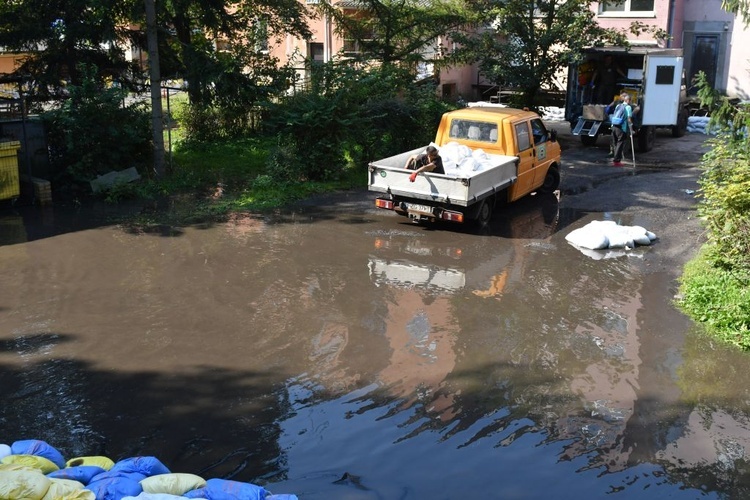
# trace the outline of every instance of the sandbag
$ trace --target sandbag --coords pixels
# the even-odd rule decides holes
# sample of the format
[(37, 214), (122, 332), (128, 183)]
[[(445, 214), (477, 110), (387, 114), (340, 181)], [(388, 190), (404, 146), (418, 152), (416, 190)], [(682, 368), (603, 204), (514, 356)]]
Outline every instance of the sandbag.
[(188, 491), (204, 487), (206, 486), (206, 480), (197, 475), (186, 473), (170, 473), (151, 476), (140, 481), (144, 492), (149, 493), (165, 493), (173, 495), (182, 495)]
[(574, 245), (586, 249), (594, 250), (607, 248), (609, 244), (607, 237), (601, 232), (593, 231), (586, 227), (582, 227), (572, 231), (564, 238)]
[(5, 444), (0, 444), (0, 460), (4, 457), (12, 454), (12, 450), (10, 446)]
[(89, 484), (94, 477), (98, 475), (107, 472), (103, 468), (91, 465), (81, 465), (83, 466), (69, 467), (48, 473), (46, 477), (73, 480), (80, 482), (84, 485)]
[(266, 496), (269, 492), (263, 488), (254, 484), (220, 479), (209, 479), (206, 483), (205, 487), (186, 492), (184, 496), (188, 498), (201, 498), (209, 500), (265, 500)]
[(0, 462), (4, 464), (12, 464), (25, 465), (39, 470), (44, 474), (46, 474), (58, 470), (58, 466), (47, 458), (41, 456), (20, 454), (12, 454), (14, 455), (9, 455), (1, 459)]
[(167, 474), (171, 472), (164, 464), (155, 457), (151, 456), (140, 456), (138, 457), (133, 457), (121, 460), (114, 464), (110, 471), (114, 471), (137, 472), (143, 474), (148, 477), (159, 474)]
[(68, 460), (65, 465), (66, 467), (85, 466), (96, 466), (108, 471), (114, 466), (114, 461), (106, 456), (85, 456), (83, 457), (76, 457)]
[(123, 497), (122, 500), (177, 500), (186, 499), (187, 497), (169, 494), (163, 493), (150, 493), (142, 492), (137, 496), (133, 496)]
[(0, 500), (16, 500), (20, 499), (31, 500), (40, 500), (43, 498), (50, 486), (51, 480), (38, 471), (22, 470), (2, 470), (0, 473)]
[(113, 479), (118, 478), (126, 478), (140, 483), (144, 479), (148, 476), (139, 472), (130, 472), (123, 470), (110, 470), (98, 474), (92, 478), (90, 482)]
[(54, 463), (59, 468), (63, 468), (65, 465), (65, 460), (62, 454), (55, 448), (44, 441), (40, 440), (20, 440), (15, 442), (11, 445), (12, 453), (18, 455), (32, 455), (44, 457)]
[(85, 488), (91, 491), (95, 494), (96, 500), (119, 500), (123, 497), (128, 496), (137, 496), (142, 492), (142, 488), (139, 482), (126, 477), (112, 477), (110, 478), (91, 482)]
[(69, 500), (78, 499), (82, 500), (86, 498), (95, 499), (93, 492), (87, 490), (83, 492), (84, 485), (77, 481), (66, 479), (60, 479), (55, 478), (50, 479), (51, 483), (45, 495), (41, 500), (60, 500), (64, 499)]

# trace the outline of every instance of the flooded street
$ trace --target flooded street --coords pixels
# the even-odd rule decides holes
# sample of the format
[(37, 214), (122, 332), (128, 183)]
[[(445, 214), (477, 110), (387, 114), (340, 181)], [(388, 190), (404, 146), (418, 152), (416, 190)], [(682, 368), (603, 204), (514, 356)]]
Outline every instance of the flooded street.
[[(747, 355), (716, 345), (672, 305), (686, 244), (695, 250), (697, 234), (674, 235), (679, 228), (654, 199), (641, 198), (648, 211), (631, 211), (594, 192), (589, 199), (530, 197), (499, 212), (487, 229), (421, 226), (370, 208), (372, 196), (361, 195), (368, 208), (294, 209), (273, 217), (237, 216), (225, 223), (141, 232), (103, 221), (79, 227), (88, 214), (36, 208), (0, 211), (0, 442), (42, 438), (69, 456), (106, 455), (114, 459), (137, 455), (156, 455), (173, 471), (254, 482), (276, 493), (294, 493), (303, 499), (598, 498), (617, 493), (624, 498), (742, 498), (750, 494), (750, 373)], [(591, 221), (607, 218), (652, 229), (660, 237), (653, 245), (618, 254), (588, 256), (564, 241), (566, 233)], [(691, 202), (669, 212), (687, 212)]]

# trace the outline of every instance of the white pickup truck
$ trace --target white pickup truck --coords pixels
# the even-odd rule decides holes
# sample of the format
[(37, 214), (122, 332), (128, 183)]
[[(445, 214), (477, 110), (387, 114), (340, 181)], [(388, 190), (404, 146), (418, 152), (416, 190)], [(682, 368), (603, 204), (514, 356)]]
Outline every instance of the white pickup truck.
[[(560, 148), (554, 131), (548, 131), (537, 114), (530, 111), (499, 107), (471, 107), (443, 114), (434, 142), (443, 160), (445, 174), (424, 172), (412, 183), (409, 178), (413, 171), (403, 168), (410, 156), (424, 151), (427, 146), (369, 163), (368, 190), (385, 194), (376, 199), (376, 207), (395, 211), (416, 221), (432, 221), (441, 220), (461, 223), (469, 221), (488, 222), (497, 203), (512, 202), (534, 191), (553, 191), (558, 188), (560, 180)], [(456, 151), (462, 151), (465, 157), (456, 157)]]

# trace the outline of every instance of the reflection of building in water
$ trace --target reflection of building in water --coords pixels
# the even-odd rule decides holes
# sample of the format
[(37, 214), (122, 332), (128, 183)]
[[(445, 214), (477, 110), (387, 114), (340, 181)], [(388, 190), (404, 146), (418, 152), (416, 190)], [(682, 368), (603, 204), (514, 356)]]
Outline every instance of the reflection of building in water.
[(393, 395), (403, 400), (403, 407), (410, 407), (416, 403), (423, 404), (426, 411), (436, 414), (441, 420), (446, 421), (454, 417), (453, 400), (452, 393), (440, 394), (439, 390), (443, 382), (455, 367), (456, 357), (454, 350), (455, 336), (459, 330), (452, 316), (452, 307), (448, 295), (433, 297), (409, 288), (394, 288), (389, 299), (385, 334), (391, 348), (391, 361), (379, 374), (379, 379)]

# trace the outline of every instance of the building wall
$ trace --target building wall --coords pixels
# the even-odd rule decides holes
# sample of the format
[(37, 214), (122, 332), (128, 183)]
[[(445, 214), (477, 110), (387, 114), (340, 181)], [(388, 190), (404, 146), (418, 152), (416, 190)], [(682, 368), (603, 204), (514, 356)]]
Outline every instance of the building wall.
[[(678, 7), (684, 0), (654, 0), (654, 10), (650, 12), (602, 12), (601, 2), (594, 2), (590, 8), (596, 13), (599, 25), (605, 28), (611, 28), (625, 31), (628, 41), (635, 45), (657, 45), (656, 41), (651, 33), (642, 33), (638, 35), (628, 32), (631, 24), (636, 21), (646, 25), (661, 29), (667, 32), (673, 32), (681, 27), (677, 25), (681, 20), (679, 16), (670, 18), (670, 10), (672, 2)], [(662, 41), (661, 45), (668, 45)], [(683, 9), (674, 9), (675, 12)]]
[[(683, 39), (686, 72), (689, 80), (700, 70), (705, 71), (715, 88), (733, 97), (748, 93), (750, 78), (746, 70), (750, 67), (750, 51), (747, 27), (732, 14), (721, 9), (721, 0), (685, 0), (685, 17)], [(692, 87), (688, 90), (694, 94), (696, 89)]]

